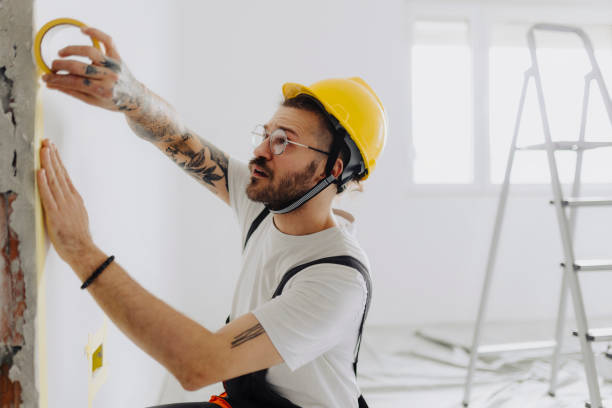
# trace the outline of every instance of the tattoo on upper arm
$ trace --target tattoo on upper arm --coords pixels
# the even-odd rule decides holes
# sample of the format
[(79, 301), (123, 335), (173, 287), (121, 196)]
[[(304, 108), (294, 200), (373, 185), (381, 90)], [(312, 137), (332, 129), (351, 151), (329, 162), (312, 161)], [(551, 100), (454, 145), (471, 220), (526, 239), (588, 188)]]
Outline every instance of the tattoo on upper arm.
[(231, 348), (234, 348), (265, 333), (265, 331), (259, 322), (258, 324), (246, 330), (235, 337), (231, 343)]
[[(186, 132), (179, 140), (171, 142), (166, 148), (166, 152), (175, 163), (198, 179), (215, 188), (215, 182), (225, 178), (225, 186), (228, 190), (228, 183), (227, 179), (228, 171), (228, 157), (221, 151), (211, 144), (203, 142), (204, 147), (198, 151), (194, 151), (188, 143), (194, 136)], [(207, 150), (210, 160), (217, 165), (206, 165)], [(222, 174), (216, 174), (217, 166)]]

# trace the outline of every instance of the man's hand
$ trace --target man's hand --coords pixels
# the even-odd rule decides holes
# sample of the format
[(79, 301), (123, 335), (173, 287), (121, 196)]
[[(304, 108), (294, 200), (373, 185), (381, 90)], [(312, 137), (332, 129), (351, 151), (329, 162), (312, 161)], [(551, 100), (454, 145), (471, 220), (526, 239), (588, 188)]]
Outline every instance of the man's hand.
[[(67, 59), (54, 60), (51, 69), (53, 73), (42, 76), (49, 89), (56, 89), (92, 105), (97, 106), (113, 111), (133, 111), (139, 109), (143, 103), (146, 88), (133, 77), (123, 62), (110, 36), (97, 29), (89, 27), (82, 27), (82, 33), (97, 39), (104, 45), (105, 53), (92, 46), (68, 46), (59, 51), (59, 57), (68, 57), (74, 55), (86, 57), (93, 63), (87, 64), (79, 61)], [(57, 74), (58, 71), (67, 71), (69, 74)]]
[(46, 138), (40, 151), (42, 167), (37, 174), (38, 183), (48, 234), (59, 256), (68, 263), (72, 262), (88, 250), (95, 247), (90, 234), (88, 216), (82, 198), (73, 185), (68, 174), (61, 161), (57, 148)]

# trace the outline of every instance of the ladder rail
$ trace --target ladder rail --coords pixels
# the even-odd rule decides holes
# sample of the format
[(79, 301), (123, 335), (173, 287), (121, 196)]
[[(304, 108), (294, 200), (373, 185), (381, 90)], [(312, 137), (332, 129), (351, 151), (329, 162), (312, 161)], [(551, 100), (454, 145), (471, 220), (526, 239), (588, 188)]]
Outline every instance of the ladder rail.
[(498, 203), (495, 222), (488, 254), (487, 262), (478, 311), (470, 353), (470, 357), (464, 390), (463, 405), (467, 406), (469, 402), (475, 367), (481, 336), (482, 325), (488, 304), (488, 298), (493, 275), (493, 271), (496, 260), (498, 244), (504, 217), (506, 204), (509, 191), (511, 172), (516, 150), (518, 135), (520, 128), (520, 124), (529, 83), (533, 73), (532, 69), (528, 69), (524, 74), (524, 78), (515, 127), (500, 197)]
[[(556, 344), (553, 353), (551, 363), (551, 370), (549, 388), (549, 395), (554, 396), (556, 391), (557, 385), (560, 354), (563, 344), (563, 334), (567, 308), (567, 290), (568, 284), (565, 273), (563, 273), (560, 294), (555, 333)], [(585, 138), (591, 83), (593, 79), (592, 72), (585, 76), (582, 103), (582, 109), (579, 133), (579, 142), (584, 142)], [(577, 152), (572, 190), (572, 197), (579, 197), (581, 192), (581, 181), (583, 157), (584, 151), (580, 150)], [(577, 216), (576, 207), (571, 206), (569, 216), (569, 226), (572, 242), (575, 243)]]

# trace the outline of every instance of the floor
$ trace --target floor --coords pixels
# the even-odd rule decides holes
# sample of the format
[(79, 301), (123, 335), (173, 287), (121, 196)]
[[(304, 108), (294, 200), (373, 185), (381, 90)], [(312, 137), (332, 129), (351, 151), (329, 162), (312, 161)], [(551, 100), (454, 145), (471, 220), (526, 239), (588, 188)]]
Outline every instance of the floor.
[[(465, 349), (469, 345), (472, 334), (471, 325), (448, 324), (422, 327), (368, 327), (365, 332), (359, 362), (359, 383), (365, 398), (371, 408), (413, 407), (462, 408), (463, 388), (469, 355)], [(550, 350), (506, 353), (479, 359), (469, 408), (548, 408), (583, 407), (588, 397), (588, 393), (577, 340), (569, 334), (564, 340), (563, 356), (559, 376), (559, 385), (555, 398), (548, 396), (548, 380), (550, 376)], [(517, 341), (549, 340), (553, 329), (552, 322), (489, 324), (483, 332), (483, 344), (493, 344)], [(186, 392), (170, 377), (160, 397), (160, 403), (206, 400), (209, 395), (222, 391), (219, 384), (194, 392)], [(603, 355), (607, 344), (595, 344), (595, 350), (600, 374), (605, 374), (612, 380), (612, 360)], [(602, 379), (600, 383), (602, 396), (612, 399), (612, 382)], [(591, 322), (594, 327), (612, 326), (612, 319), (602, 319), (602, 322)], [(441, 341), (433, 342), (430, 337)]]
[[(469, 356), (465, 348), (470, 344), (472, 335), (471, 325), (454, 324), (420, 328), (377, 328), (369, 332), (362, 348), (359, 371), (359, 383), (369, 405), (374, 408), (411, 407), (462, 408), (463, 388)], [(559, 376), (559, 386), (554, 399), (548, 395), (548, 383), (550, 376), (550, 350), (506, 353), (481, 359), (478, 364), (469, 407), (504, 408), (522, 408), (583, 407), (588, 395), (578, 343), (575, 337), (568, 335), (564, 340), (563, 356)], [(553, 329), (552, 324), (545, 322), (488, 325), (483, 334), (483, 344), (494, 344), (522, 341), (549, 340)], [(599, 373), (607, 372), (610, 378), (612, 360), (603, 355), (606, 344), (595, 345), (598, 363), (603, 363)], [(602, 396), (612, 398), (612, 382), (601, 380)], [(431, 337), (454, 343), (454, 347), (433, 342), (423, 337)]]

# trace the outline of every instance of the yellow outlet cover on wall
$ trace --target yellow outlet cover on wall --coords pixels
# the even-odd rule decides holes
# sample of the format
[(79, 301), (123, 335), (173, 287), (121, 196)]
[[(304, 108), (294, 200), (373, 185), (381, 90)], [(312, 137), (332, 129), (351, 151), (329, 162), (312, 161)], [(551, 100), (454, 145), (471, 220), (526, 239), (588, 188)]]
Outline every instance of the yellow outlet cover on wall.
[(108, 363), (104, 358), (104, 345), (106, 341), (107, 325), (108, 318), (104, 317), (103, 325), (94, 335), (88, 334), (88, 343), (85, 349), (89, 369), (88, 372), (88, 406), (91, 408), (93, 403), (93, 399), (101, 387), (106, 381), (108, 376)]

